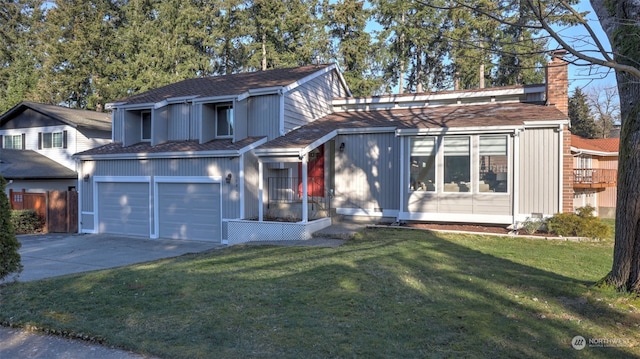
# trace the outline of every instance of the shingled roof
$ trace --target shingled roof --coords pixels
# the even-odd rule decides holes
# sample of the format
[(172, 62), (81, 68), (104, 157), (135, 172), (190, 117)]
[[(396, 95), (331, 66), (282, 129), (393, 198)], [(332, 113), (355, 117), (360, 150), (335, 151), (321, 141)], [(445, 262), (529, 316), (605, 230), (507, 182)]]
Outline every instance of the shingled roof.
[(263, 71), (241, 73), (228, 75), (204, 77), (184, 80), (115, 101), (119, 105), (143, 104), (148, 103), (157, 103), (170, 98), (195, 97), (203, 98), (221, 96), (234, 96), (243, 94), (251, 90), (275, 87), (284, 87), (326, 68), (336, 66), (328, 64), (311, 65), (294, 68), (278, 69)]
[(303, 148), (337, 129), (356, 129), (390, 127), (397, 129), (440, 129), (470, 127), (483, 127), (488, 128), (498, 126), (521, 126), (530, 121), (560, 121), (567, 120), (567, 116), (553, 106), (548, 106), (525, 103), (504, 103), (480, 105), (428, 107), (418, 108), (365, 111), (339, 112), (331, 114), (260, 146), (259, 150), (280, 148), (282, 149)]
[(73, 179), (77, 178), (76, 172), (32, 150), (22, 150), (0, 149), (0, 174), (7, 179)]
[(201, 144), (197, 141), (193, 140), (183, 141), (170, 141), (153, 146), (148, 142), (142, 142), (129, 146), (124, 146), (118, 142), (109, 144), (91, 149), (75, 154), (74, 157), (80, 157), (102, 156), (126, 154), (134, 154), (141, 155), (174, 153), (203, 152), (217, 151), (222, 152), (236, 152), (261, 140), (264, 137), (249, 137), (242, 140), (234, 142), (230, 139), (217, 139)]
[(75, 128), (84, 128), (105, 131), (111, 131), (111, 126), (112, 122), (110, 113), (76, 109), (53, 105), (42, 104), (33, 102), (23, 101), (0, 116), (0, 125), (4, 124), (12, 117), (28, 108), (55, 119)]

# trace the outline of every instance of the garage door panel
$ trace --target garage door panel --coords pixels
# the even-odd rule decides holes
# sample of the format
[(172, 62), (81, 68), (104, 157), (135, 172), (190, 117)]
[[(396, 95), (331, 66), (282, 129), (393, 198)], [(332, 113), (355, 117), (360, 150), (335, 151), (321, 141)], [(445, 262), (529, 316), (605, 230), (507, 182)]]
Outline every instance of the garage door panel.
[(159, 236), (165, 238), (203, 240), (219, 242), (221, 237), (220, 185), (216, 183), (158, 183), (158, 218)]
[(118, 183), (98, 183), (98, 227), (100, 233), (108, 233), (134, 235), (149, 236), (149, 220), (150, 216), (149, 199), (149, 183)]

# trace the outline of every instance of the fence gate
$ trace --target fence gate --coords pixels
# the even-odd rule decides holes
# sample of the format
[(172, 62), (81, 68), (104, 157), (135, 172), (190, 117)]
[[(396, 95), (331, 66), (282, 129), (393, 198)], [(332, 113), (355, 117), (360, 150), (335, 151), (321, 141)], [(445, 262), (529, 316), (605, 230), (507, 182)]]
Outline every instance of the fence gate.
[(15, 210), (32, 209), (36, 211), (45, 221), (45, 231), (52, 233), (76, 233), (78, 230), (78, 195), (76, 191), (48, 191), (45, 193), (32, 193), (24, 191), (18, 192), (10, 190), (10, 198), (11, 208)]

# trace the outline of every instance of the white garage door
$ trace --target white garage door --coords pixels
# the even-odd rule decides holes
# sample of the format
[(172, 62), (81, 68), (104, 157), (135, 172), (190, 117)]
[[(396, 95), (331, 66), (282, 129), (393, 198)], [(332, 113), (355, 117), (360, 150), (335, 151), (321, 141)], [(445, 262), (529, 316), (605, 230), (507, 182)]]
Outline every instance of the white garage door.
[(221, 242), (221, 213), (220, 183), (158, 183), (158, 221), (159, 237), (166, 238), (199, 240)]
[(133, 235), (149, 236), (150, 232), (149, 183), (139, 183), (117, 182), (114, 183), (104, 182), (97, 183), (98, 189), (98, 228), (100, 233), (109, 233)]

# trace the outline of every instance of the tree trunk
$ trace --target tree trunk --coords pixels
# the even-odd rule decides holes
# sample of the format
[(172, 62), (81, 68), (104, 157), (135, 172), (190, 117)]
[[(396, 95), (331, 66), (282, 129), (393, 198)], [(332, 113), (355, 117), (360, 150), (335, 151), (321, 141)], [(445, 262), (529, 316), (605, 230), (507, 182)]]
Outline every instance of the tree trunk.
[[(605, 280), (620, 290), (640, 292), (640, 100), (640, 80), (628, 73), (617, 71), (616, 76), (619, 90), (622, 125), (620, 138), (617, 192), (616, 229), (612, 270)], [(638, 67), (634, 60), (640, 58), (640, 48), (636, 43), (640, 29), (636, 21), (640, 12), (640, 2), (631, 0), (618, 1), (598, 0), (591, 0), (592, 6), (611, 43), (616, 63)]]

